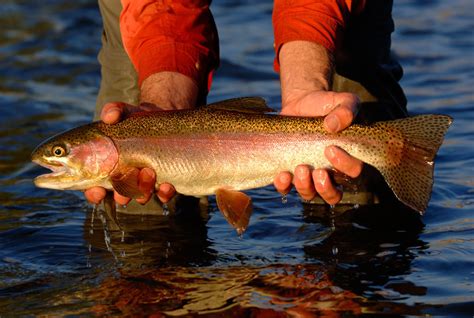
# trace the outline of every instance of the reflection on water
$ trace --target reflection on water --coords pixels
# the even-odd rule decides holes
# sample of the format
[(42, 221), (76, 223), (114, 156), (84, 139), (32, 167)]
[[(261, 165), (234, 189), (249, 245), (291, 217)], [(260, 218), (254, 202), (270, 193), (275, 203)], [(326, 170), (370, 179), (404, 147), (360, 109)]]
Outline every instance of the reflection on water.
[[(335, 218), (320, 215), (314, 207), (308, 206), (302, 212), (305, 220), (300, 229), (313, 224), (324, 227), (326, 234), (303, 245), (304, 258), (309, 261), (302, 264), (276, 264), (261, 266), (219, 266), (218, 254), (209, 249), (205, 231), (179, 231), (179, 242), (169, 229), (178, 230), (179, 220), (148, 220), (144, 223), (135, 219), (127, 223), (128, 231), (118, 228), (112, 232), (109, 227), (103, 227), (102, 231), (91, 231), (90, 242), (93, 247), (107, 249), (115, 260), (120, 263), (120, 276), (105, 279), (99, 286), (85, 293), (85, 297), (99, 303), (90, 310), (99, 314), (114, 312), (137, 315), (162, 311), (170, 315), (219, 312), (224, 315), (233, 314), (243, 315), (276, 314), (285, 312), (289, 314), (330, 313), (336, 312), (355, 313), (376, 311), (387, 305), (394, 312), (420, 314), (422, 308), (390, 303), (383, 305), (378, 301), (369, 301), (369, 299), (397, 301), (412, 295), (426, 295), (426, 288), (403, 279), (395, 280), (390, 279), (411, 272), (411, 262), (415, 257), (415, 251), (427, 249), (427, 243), (418, 238), (424, 224), (411, 211), (386, 207), (383, 218), (380, 208), (362, 208), (348, 212), (343, 217)], [(197, 254), (200, 267), (182, 267), (179, 253), (185, 254), (188, 262)], [(215, 264), (210, 267), (201, 267), (206, 261)], [(127, 241), (129, 234), (134, 239)], [(377, 229), (382, 226), (383, 232)]]
[[(216, 252), (210, 248), (211, 244), (207, 238), (206, 218), (201, 215), (199, 209), (191, 209), (165, 217), (150, 215), (130, 215), (116, 212), (103, 207), (94, 209), (88, 213), (84, 226), (84, 238), (90, 249), (107, 251), (106, 257), (113, 260), (116, 266), (125, 269), (132, 269), (151, 268), (163, 266), (204, 266), (212, 264), (216, 257)], [(199, 201), (193, 201), (197, 205)]]
[[(36, 189), (30, 181), (43, 169), (29, 163), (29, 153), (43, 139), (57, 132), (91, 120), (99, 79), (96, 53), (99, 47), (101, 26), (96, 0), (69, 1), (51, 0), (44, 2), (6, 0), (0, 11), (0, 206), (0, 315), (84, 314), (140, 316), (146, 314), (229, 316), (289, 316), (374, 314), (470, 316), (474, 310), (474, 208), (474, 153), (472, 143), (474, 111), (473, 10), (472, 1), (398, 1), (395, 5), (396, 32), (393, 40), (395, 52), (405, 69), (403, 82), (412, 113), (444, 113), (455, 117), (438, 157), (435, 174), (436, 182), (428, 211), (422, 218), (398, 206), (356, 207), (342, 215), (302, 204), (293, 192), (288, 195), (285, 202), (271, 187), (250, 191), (255, 207), (248, 231), (240, 239), (217, 210), (212, 197), (207, 213), (188, 208), (169, 216), (125, 215), (108, 209), (89, 207), (81, 193)], [(213, 3), (221, 40), (223, 58), (209, 101), (245, 95), (262, 95), (273, 107), (279, 104), (279, 82), (272, 70), (271, 2), (225, 1)]]
[[(265, 265), (256, 265), (254, 260), (242, 259), (238, 265), (216, 253), (207, 234), (206, 221), (199, 215), (175, 215), (170, 217), (113, 215), (102, 209), (89, 209), (83, 224), (83, 234), (87, 251), (83, 251), (85, 262), (84, 267), (94, 272), (100, 270), (99, 280), (91, 286), (91, 272), (71, 280), (81, 283), (71, 292), (60, 290), (65, 298), (53, 299), (51, 305), (58, 306), (58, 313), (81, 313), (139, 315), (162, 311), (170, 315), (218, 312), (225, 316), (231, 313), (236, 315), (297, 314), (342, 312), (346, 313), (377, 312), (382, 305), (379, 300), (403, 300), (409, 295), (424, 295), (427, 289), (404, 279), (393, 280), (394, 277), (409, 273), (416, 251), (427, 249), (427, 244), (419, 238), (423, 225), (418, 218), (407, 210), (384, 208), (390, 212), (381, 217), (381, 208), (361, 208), (347, 212), (341, 217), (321, 216), (314, 207), (307, 206), (302, 212), (303, 218), (296, 231), (307, 233), (298, 237), (304, 244), (292, 248), (302, 248), (302, 257), (289, 257), (286, 263), (272, 262), (272, 249), (280, 248), (278, 242), (273, 242), (271, 249), (259, 251), (267, 261)], [(19, 297), (31, 297), (27, 291), (55, 282), (56, 277), (14, 286)], [(421, 313), (420, 308), (387, 303), (393, 311)], [(72, 309), (68, 306), (78, 299), (94, 305), (85, 309)], [(313, 225), (320, 228), (319, 237), (304, 229)], [(229, 249), (243, 247), (228, 245)], [(236, 236), (229, 227), (229, 235)], [(246, 237), (241, 244), (248, 245)], [(378, 229), (382, 224), (383, 232)]]

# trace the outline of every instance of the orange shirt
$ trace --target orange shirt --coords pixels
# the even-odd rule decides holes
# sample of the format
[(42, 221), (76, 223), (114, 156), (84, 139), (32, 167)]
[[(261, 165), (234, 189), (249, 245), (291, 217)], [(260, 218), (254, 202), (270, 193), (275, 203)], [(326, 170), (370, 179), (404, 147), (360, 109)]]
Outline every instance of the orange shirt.
[(124, 46), (138, 74), (139, 85), (149, 76), (155, 73), (165, 71), (174, 71), (185, 75), (194, 80), (199, 87), (208, 87), (208, 78), (212, 77), (212, 72), (218, 65), (218, 37), (214, 21), (209, 8), (210, 1), (200, 0), (122, 0), (123, 9), (120, 18), (120, 28)]
[(279, 71), (278, 55), (281, 47), (284, 43), (297, 40), (301, 40), (315, 42), (322, 45), (331, 52), (334, 52), (342, 43), (343, 30), (350, 15), (361, 11), (365, 4), (365, 0), (304, 0), (289, 1), (287, 0), (275, 0), (272, 19), (274, 30), (274, 42), (275, 56), (274, 67), (276, 71)]
[[(218, 38), (214, 21), (209, 8), (211, 0), (122, 0), (123, 9), (120, 19), (120, 25), (124, 46), (139, 75), (139, 84), (150, 75), (162, 71), (175, 71), (190, 77), (201, 88), (210, 88), (213, 70), (218, 66), (219, 59)], [(274, 4), (273, 21), (275, 40), (275, 50), (277, 58), (280, 47), (287, 42), (297, 40), (303, 40), (316, 42), (324, 46), (330, 51), (334, 51), (339, 44), (341, 34), (348, 16), (353, 12), (359, 11), (366, 1), (348, 0), (297, 0), (293, 1), (283, 0), (275, 0)], [(278, 59), (275, 58), (275, 68), (278, 72)]]

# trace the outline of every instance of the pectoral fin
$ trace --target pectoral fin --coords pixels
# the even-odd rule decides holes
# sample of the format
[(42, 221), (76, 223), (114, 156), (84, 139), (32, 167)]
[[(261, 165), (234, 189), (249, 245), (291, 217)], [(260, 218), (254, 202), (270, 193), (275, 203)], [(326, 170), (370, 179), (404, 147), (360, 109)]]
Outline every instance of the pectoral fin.
[(252, 205), (251, 198), (245, 194), (241, 192), (233, 190), (220, 188), (216, 192), (216, 198), (217, 204), (220, 210), (223, 214), (226, 219), (236, 230), (240, 236), (246, 229), (248, 225), (252, 211)]
[(143, 193), (139, 191), (138, 186), (138, 181), (139, 169), (131, 167), (127, 168), (123, 168), (111, 175), (111, 180), (114, 190), (120, 194), (127, 197), (132, 198), (138, 198), (143, 197)]

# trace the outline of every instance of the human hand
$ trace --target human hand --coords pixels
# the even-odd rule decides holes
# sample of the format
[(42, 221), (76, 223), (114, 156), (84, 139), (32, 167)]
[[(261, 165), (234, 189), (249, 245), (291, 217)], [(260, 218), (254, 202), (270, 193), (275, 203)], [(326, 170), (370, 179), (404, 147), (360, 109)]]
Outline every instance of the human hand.
[[(172, 199), (176, 192), (173, 186), (167, 183), (160, 184), (159, 188), (155, 191), (156, 174), (151, 168), (144, 168), (139, 171), (137, 188), (143, 193), (143, 197), (136, 199), (138, 203), (143, 204), (147, 203), (150, 199), (154, 191), (160, 200), (165, 203)], [(151, 104), (144, 104), (138, 107), (123, 103), (118, 102), (116, 103), (107, 103), (103, 108), (101, 114), (101, 118), (104, 123), (110, 124), (114, 124), (118, 122), (122, 119), (135, 112), (142, 111), (150, 111), (159, 110), (157, 107)], [(106, 197), (106, 190), (101, 187), (92, 187), (84, 192), (86, 198), (90, 203), (97, 204), (101, 202)], [(130, 198), (120, 195), (118, 192), (114, 191), (114, 200), (119, 204), (124, 205), (128, 204), (131, 200)]]
[[(324, 128), (330, 133), (336, 133), (348, 127), (353, 121), (357, 113), (359, 101), (356, 95), (348, 93), (341, 93), (329, 91), (313, 91), (309, 92), (301, 92), (287, 98), (284, 102), (281, 114), (291, 116), (324, 116)], [(296, 167), (293, 175), (287, 171), (282, 172), (277, 175), (274, 180), (274, 185), (279, 193), (285, 194), (289, 192), (293, 184), (303, 200), (311, 200), (318, 194), (329, 204), (333, 205), (339, 202), (342, 197), (342, 193), (331, 180), (327, 170), (323, 169), (313, 169), (307, 165), (302, 164)], [(342, 149), (336, 146), (328, 146), (325, 150), (325, 155), (334, 168), (347, 175), (354, 178), (360, 175), (363, 166), (363, 162), (353, 157)]]

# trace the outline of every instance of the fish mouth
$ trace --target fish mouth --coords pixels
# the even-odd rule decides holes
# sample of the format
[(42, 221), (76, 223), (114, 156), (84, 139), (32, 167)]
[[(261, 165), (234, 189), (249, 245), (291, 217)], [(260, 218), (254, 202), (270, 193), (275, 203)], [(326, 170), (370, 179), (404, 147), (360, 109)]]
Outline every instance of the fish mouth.
[(49, 173), (43, 174), (35, 178), (35, 180), (44, 179), (54, 178), (70, 174), (70, 169), (64, 163), (57, 161), (51, 161), (47, 163), (41, 160), (35, 159), (37, 160), (33, 160), (33, 162), (39, 165), (52, 171), (53, 172)]

